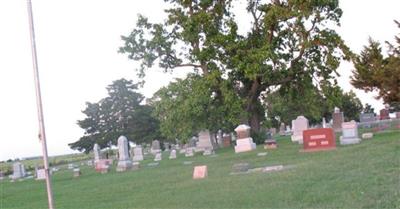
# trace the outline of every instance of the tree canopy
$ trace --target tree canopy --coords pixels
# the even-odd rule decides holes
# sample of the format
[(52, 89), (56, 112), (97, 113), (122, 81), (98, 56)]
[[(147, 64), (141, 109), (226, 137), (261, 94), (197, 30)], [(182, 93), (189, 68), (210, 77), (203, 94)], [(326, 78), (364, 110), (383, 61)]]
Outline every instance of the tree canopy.
[[(386, 58), (383, 54), (380, 43), (370, 39), (368, 46), (365, 46), (361, 53), (353, 58), (355, 68), (351, 80), (352, 85), (367, 92), (378, 91), (378, 99), (383, 99), (384, 103), (388, 104), (393, 107), (400, 110), (400, 36), (395, 36), (396, 43), (394, 44), (387, 42), (389, 49), (389, 54)], [(400, 22), (395, 21), (399, 28), (400, 28)]]
[(120, 135), (124, 135), (131, 141), (138, 143), (155, 139), (160, 137), (159, 126), (159, 121), (152, 117), (153, 108), (150, 106), (141, 104), (144, 98), (141, 94), (137, 92), (138, 84), (135, 84), (131, 81), (123, 79), (114, 81), (107, 88), (108, 96), (95, 103), (86, 102), (86, 109), (82, 111), (86, 116), (86, 118), (78, 121), (78, 125), (85, 130), (84, 136), (83, 136), (77, 141), (68, 145), (73, 149), (88, 152), (93, 149), (93, 145), (96, 143), (100, 145), (100, 147), (105, 147), (117, 144), (117, 139)]
[[(323, 82), (327, 85), (335, 81), (336, 70), (342, 58), (347, 58), (348, 49), (332, 27), (338, 25), (342, 12), (338, 5), (338, 0), (274, 0), (268, 1), (248, 0), (246, 10), (251, 16), (250, 22), (251, 27), (244, 35), (238, 32), (239, 25), (234, 13), (231, 0), (165, 0), (172, 6), (165, 11), (169, 17), (162, 23), (150, 23), (147, 18), (139, 15), (136, 26), (128, 36), (122, 36), (125, 45), (120, 48), (120, 53), (126, 53), (129, 58), (139, 62), (141, 67), (137, 71), (142, 76), (156, 64), (167, 72), (183, 67), (192, 67), (198, 75), (172, 85), (170, 88), (189, 88), (185, 90), (178, 90), (184, 94), (190, 87), (192, 91), (187, 105), (184, 101), (188, 98), (184, 96), (177, 97), (179, 104), (184, 106), (180, 113), (180, 120), (189, 121), (196, 110), (206, 110), (206, 113), (197, 114), (197, 118), (206, 118), (203, 124), (211, 125), (210, 121), (219, 123), (217, 127), (222, 127), (231, 123), (240, 122), (249, 124), (253, 131), (258, 131), (261, 123), (265, 118), (265, 112), (261, 102), (261, 93), (269, 93), (288, 85), (298, 89)], [(222, 105), (224, 114), (215, 114), (214, 110), (203, 108), (216, 108), (209, 103)], [(169, 109), (170, 102), (161, 102), (157, 109)], [(163, 99), (167, 98), (168, 90), (164, 89), (159, 92), (159, 96)], [(168, 116), (163, 116), (172, 120), (175, 112)], [(193, 127), (190, 123), (186, 126), (193, 131)], [(228, 123), (223, 124), (227, 114)], [(203, 88), (192, 88), (199, 84)], [(210, 119), (211, 112), (216, 119)], [(172, 112), (163, 112), (167, 114)]]

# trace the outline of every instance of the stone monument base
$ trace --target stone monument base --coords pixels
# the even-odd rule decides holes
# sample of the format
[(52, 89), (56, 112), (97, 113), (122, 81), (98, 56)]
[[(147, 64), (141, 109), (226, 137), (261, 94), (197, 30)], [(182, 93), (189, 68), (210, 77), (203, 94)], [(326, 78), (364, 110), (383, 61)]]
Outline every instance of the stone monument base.
[(120, 161), (118, 162), (116, 171), (118, 172), (122, 172), (128, 170), (132, 168), (132, 161), (128, 160), (123, 160), (125, 161)]
[(357, 144), (361, 142), (361, 139), (359, 138), (343, 138), (341, 135), (340, 140), (340, 144), (342, 145)]
[(249, 138), (237, 139), (236, 141), (235, 152), (236, 153), (251, 151), (256, 149), (256, 145), (251, 137), (247, 137)]
[(292, 135), (291, 137), (291, 141), (294, 142), (298, 142), (299, 144), (303, 144), (303, 136), (301, 135)]

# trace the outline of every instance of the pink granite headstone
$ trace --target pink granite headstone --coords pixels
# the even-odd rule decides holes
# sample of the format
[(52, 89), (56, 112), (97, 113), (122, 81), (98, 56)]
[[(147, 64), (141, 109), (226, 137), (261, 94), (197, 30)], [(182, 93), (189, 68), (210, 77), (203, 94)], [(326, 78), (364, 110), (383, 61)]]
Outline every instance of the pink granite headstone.
[(208, 175), (208, 173), (207, 166), (205, 165), (201, 166), (195, 166), (194, 168), (193, 175), (193, 179), (202, 179), (207, 177)]

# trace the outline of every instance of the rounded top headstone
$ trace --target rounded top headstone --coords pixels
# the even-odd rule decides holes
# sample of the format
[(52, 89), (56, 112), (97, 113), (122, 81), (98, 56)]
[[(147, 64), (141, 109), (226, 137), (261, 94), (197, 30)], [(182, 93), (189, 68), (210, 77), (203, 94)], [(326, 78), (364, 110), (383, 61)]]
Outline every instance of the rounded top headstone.
[(245, 124), (242, 124), (240, 125), (236, 128), (235, 129), (236, 132), (245, 131), (252, 129), (251, 128), (251, 127)]
[(334, 113), (340, 113), (340, 109), (337, 107), (334, 108)]
[(118, 139), (118, 143), (124, 143), (122, 142), (127, 141), (127, 138), (125, 136), (121, 135)]

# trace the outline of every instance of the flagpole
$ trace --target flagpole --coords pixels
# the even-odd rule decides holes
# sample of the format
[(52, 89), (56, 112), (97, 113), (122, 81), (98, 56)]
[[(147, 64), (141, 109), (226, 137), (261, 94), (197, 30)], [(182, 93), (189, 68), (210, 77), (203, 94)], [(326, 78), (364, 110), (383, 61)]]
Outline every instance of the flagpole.
[(32, 58), (35, 84), (36, 94), (37, 110), (38, 114), (39, 126), (40, 131), (39, 136), (40, 141), (41, 141), (44, 165), (45, 172), (46, 186), (47, 190), (48, 204), (49, 209), (54, 209), (53, 195), (52, 190), (51, 179), (48, 161), (48, 157), (46, 141), (45, 129), (42, 104), (40, 84), (39, 77), (37, 57), (36, 50), (35, 36), (34, 29), (33, 17), (32, 6), (31, 0), (27, 0), (28, 13), (29, 23), (30, 35), (32, 54)]

